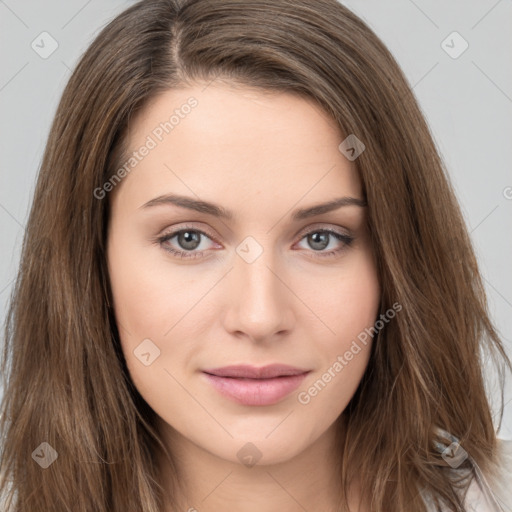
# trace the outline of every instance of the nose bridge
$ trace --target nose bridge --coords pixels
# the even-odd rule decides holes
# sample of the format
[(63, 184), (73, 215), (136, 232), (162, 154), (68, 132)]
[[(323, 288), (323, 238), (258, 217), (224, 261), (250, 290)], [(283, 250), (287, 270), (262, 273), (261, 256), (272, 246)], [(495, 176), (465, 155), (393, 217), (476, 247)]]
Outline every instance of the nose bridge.
[[(240, 299), (248, 298), (252, 304), (258, 304), (262, 307), (270, 307), (280, 293), (279, 286), (283, 286), (282, 285), (271, 270), (275, 268), (275, 257), (271, 247), (261, 248), (259, 251), (257, 246), (250, 242), (246, 242), (245, 245), (241, 244), (237, 250), (238, 256), (235, 266), (235, 277), (240, 280), (241, 286)], [(247, 245), (250, 251), (244, 255), (240, 255)]]
[(231, 314), (231, 329), (244, 332), (252, 338), (262, 338), (289, 327), (289, 321), (291, 316), (289, 292), (281, 280), (285, 281), (284, 276), (280, 276), (277, 270), (278, 265), (270, 243), (265, 246), (251, 237), (247, 237), (237, 248), (237, 253), (234, 265), (234, 270), (231, 277), (236, 284), (233, 288), (234, 294), (229, 298)]

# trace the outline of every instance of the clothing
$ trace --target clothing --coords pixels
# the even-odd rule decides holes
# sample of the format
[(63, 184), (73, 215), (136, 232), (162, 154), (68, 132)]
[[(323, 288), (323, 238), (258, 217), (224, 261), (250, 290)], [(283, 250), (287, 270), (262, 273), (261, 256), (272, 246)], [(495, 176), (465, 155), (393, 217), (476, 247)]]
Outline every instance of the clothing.
[[(498, 449), (500, 470), (498, 475), (493, 479), (484, 476), (475, 461), (462, 449), (464, 455), (471, 463), (474, 475), (464, 497), (464, 505), (466, 512), (512, 512), (512, 440), (507, 440), (498, 438)], [(429, 512), (448, 512), (447, 508), (439, 509), (435, 507), (432, 500), (425, 498)], [(443, 445), (436, 443), (438, 451), (451, 455), (448, 445)], [(458, 439), (444, 431), (442, 431), (443, 435), (448, 439), (456, 446)]]
[(472, 481), (469, 487), (466, 495), (465, 502), (467, 512), (512, 512), (512, 440), (498, 439), (498, 447), (501, 458), (501, 472), (494, 481), (488, 481), (477, 468), (477, 478)]

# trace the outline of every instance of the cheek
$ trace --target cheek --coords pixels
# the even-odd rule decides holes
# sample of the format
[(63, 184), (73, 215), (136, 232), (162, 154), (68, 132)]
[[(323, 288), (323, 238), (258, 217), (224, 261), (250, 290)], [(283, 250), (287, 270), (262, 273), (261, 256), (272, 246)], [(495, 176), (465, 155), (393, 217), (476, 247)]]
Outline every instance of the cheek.
[[(378, 316), (380, 297), (380, 285), (375, 263), (371, 251), (365, 247), (347, 258), (336, 272), (332, 272), (328, 279), (319, 278), (317, 282), (322, 284), (322, 294), (318, 287), (314, 288), (311, 280), (304, 280), (303, 296), (308, 298), (312, 310), (318, 313), (317, 315), (322, 322), (315, 322), (317, 334), (315, 338), (322, 348), (325, 355), (332, 359), (333, 355), (342, 354), (351, 347), (351, 342), (359, 336), (364, 342), (365, 336), (365, 330), (373, 326)], [(312, 294), (311, 289), (316, 289), (318, 293)], [(366, 336), (367, 341), (371, 341), (370, 337)], [(323, 335), (319, 336), (320, 328)]]
[(343, 410), (357, 388), (369, 361), (374, 330), (378, 316), (380, 297), (380, 286), (377, 272), (371, 252), (365, 251), (349, 262), (329, 283), (329, 293), (323, 295), (324, 301), (316, 301), (317, 310), (329, 331), (322, 327), (322, 336), (312, 334), (316, 342), (316, 348), (321, 355), (321, 362), (314, 375), (305, 384), (296, 398), (301, 405), (310, 405), (311, 409), (325, 410), (330, 405), (336, 404), (332, 412), (333, 419)]
[(201, 339), (201, 330), (206, 327), (196, 318), (203, 315), (201, 299), (219, 277), (209, 276), (207, 270), (199, 276), (192, 266), (173, 266), (166, 258), (121, 229), (117, 229), (109, 240), (107, 256), (116, 319), (122, 349), (131, 378), (142, 396), (150, 403), (160, 393), (166, 395), (170, 389), (176, 392), (167, 397), (169, 407), (180, 407), (186, 398), (180, 391), (177, 383), (188, 369), (188, 365), (200, 347), (190, 340)]
[(378, 277), (375, 269), (371, 262), (363, 259), (358, 266), (358, 270), (354, 272), (340, 284), (338, 301), (333, 301), (337, 306), (337, 315), (334, 319), (335, 325), (334, 329), (343, 341), (342, 345), (339, 349), (346, 348), (346, 343), (359, 337), (364, 339), (363, 333), (365, 333), (367, 328), (373, 327), (377, 318), (380, 299), (380, 289)]
[(197, 287), (194, 283), (193, 274), (179, 271), (179, 267), (171, 274), (169, 264), (161, 256), (156, 262), (152, 256), (157, 251), (152, 251), (150, 247), (141, 245), (139, 241), (127, 239), (121, 233), (111, 238), (108, 251), (110, 280), (114, 302), (116, 318), (124, 334), (123, 339), (124, 344), (141, 343), (140, 337), (162, 339), (173, 327), (186, 312), (187, 305), (197, 302)]
[(346, 286), (341, 293), (341, 303), (337, 313), (331, 317), (331, 325), (336, 334), (323, 339), (317, 337), (318, 342), (316, 348), (321, 354), (321, 363), (317, 369), (298, 391), (296, 398), (298, 406), (306, 418), (322, 418), (321, 422), (312, 419), (311, 431), (315, 432), (334, 422), (347, 406), (357, 389), (367, 367), (371, 352), (373, 328), (378, 314), (379, 296), (379, 288), (376, 276), (369, 273), (366, 277), (359, 280), (357, 286)]

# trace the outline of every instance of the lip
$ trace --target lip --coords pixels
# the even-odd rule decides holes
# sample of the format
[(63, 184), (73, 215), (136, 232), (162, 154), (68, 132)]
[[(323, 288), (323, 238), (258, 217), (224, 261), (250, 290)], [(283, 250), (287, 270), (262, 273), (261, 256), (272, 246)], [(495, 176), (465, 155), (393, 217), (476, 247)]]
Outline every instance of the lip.
[(310, 370), (295, 367), (283, 364), (271, 364), (261, 367), (257, 367), (249, 365), (234, 365), (217, 368), (207, 369), (203, 370), (203, 372), (220, 377), (242, 378), (251, 379), (267, 379), (284, 376), (292, 376), (302, 374), (307, 372)]
[(205, 376), (210, 384), (221, 394), (243, 405), (260, 406), (271, 405), (279, 402), (296, 389), (311, 370), (308, 370), (280, 364), (274, 364), (262, 367), (257, 367), (246, 365), (239, 365), (203, 370)]

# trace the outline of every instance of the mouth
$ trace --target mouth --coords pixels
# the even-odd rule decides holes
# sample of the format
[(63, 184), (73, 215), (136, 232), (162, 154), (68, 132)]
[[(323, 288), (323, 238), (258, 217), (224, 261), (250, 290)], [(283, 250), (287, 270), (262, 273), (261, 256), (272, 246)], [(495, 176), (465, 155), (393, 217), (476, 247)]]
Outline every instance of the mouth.
[(286, 365), (275, 364), (259, 368), (247, 365), (242, 365), (203, 370), (206, 379), (220, 394), (242, 405), (257, 406), (271, 405), (279, 402), (295, 390), (311, 370), (302, 369)]

